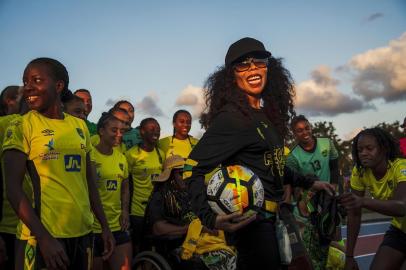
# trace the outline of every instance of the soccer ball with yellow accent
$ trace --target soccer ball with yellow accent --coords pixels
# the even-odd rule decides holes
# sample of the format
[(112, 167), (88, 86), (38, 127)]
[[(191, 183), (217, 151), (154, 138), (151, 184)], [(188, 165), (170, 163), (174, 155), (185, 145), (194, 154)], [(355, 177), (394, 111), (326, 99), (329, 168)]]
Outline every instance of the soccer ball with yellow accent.
[(208, 202), (214, 212), (218, 214), (229, 214), (234, 212), (238, 212), (242, 213), (244, 218), (256, 213), (262, 206), (264, 202), (264, 191), (262, 183), (258, 176), (252, 172), (249, 168), (239, 165), (231, 165), (226, 167), (222, 167), (212, 175), (208, 183), (207, 190)]

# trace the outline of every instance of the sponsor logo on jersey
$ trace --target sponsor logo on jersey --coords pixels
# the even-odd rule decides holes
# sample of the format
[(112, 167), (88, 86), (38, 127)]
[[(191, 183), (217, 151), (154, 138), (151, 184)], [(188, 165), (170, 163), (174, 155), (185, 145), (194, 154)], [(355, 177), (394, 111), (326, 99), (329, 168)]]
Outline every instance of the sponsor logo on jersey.
[(406, 169), (401, 169), (400, 172), (402, 175), (406, 176)]
[(80, 172), (81, 170), (81, 156), (79, 155), (66, 155), (64, 156), (65, 170), (68, 172)]
[(42, 153), (38, 156), (43, 160), (58, 160), (59, 158), (60, 152), (55, 151), (51, 151), (46, 153)]
[(122, 172), (124, 169), (124, 164), (123, 163), (119, 163), (119, 167)]
[(53, 138), (48, 142), (48, 144), (43, 145), (49, 148), (47, 149), (50, 151), (56, 150), (55, 149), (55, 147), (54, 149), (55, 143)]
[(54, 130), (49, 129), (45, 129), (40, 132), (44, 135), (42, 136), (53, 136), (54, 134)]
[(85, 139), (83, 131), (81, 128), (76, 128), (76, 130), (79, 136), (83, 139)]
[(117, 190), (117, 180), (107, 180), (106, 183), (106, 190), (113, 191)]
[(11, 137), (13, 133), (12, 130), (8, 129), (10, 130), (7, 130), (7, 135), (6, 133), (7, 138), (10, 138)]

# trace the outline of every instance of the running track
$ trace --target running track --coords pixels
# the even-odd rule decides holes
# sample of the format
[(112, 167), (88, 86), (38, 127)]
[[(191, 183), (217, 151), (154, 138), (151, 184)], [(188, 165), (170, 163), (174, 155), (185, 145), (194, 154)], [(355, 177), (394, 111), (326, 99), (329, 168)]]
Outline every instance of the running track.
[[(369, 269), (369, 266), (383, 238), (385, 232), (388, 228), (390, 224), (390, 221), (384, 221), (380, 222), (368, 223), (363, 223), (361, 226), (359, 235), (357, 243), (355, 250), (355, 257), (358, 263), (360, 270), (365, 270)], [(346, 226), (342, 226), (342, 236), (346, 238)]]

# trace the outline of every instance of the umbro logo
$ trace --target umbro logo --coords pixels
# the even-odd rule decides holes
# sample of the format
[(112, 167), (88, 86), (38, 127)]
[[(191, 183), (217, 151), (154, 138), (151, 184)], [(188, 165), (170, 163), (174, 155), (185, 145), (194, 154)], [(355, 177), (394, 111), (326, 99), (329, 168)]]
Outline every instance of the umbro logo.
[(44, 135), (42, 136), (53, 136), (54, 135), (54, 131), (49, 129), (45, 129), (40, 132)]

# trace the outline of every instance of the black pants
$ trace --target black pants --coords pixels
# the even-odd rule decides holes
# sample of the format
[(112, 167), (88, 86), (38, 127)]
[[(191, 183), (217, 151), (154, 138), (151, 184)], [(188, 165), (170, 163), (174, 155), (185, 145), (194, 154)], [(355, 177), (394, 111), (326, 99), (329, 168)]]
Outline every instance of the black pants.
[(0, 235), (5, 243), (6, 248), (6, 252), (8, 259), (3, 265), (0, 265), (0, 269), (10, 269), (10, 270), (14, 269), (14, 265), (15, 243), (16, 239), (15, 234), (3, 233), (3, 231)]
[(275, 230), (275, 222), (271, 219), (264, 219), (260, 220), (257, 220), (236, 232), (234, 237), (236, 247), (238, 252), (237, 263), (237, 270), (254, 269), (283, 269), (280, 263), (280, 259)]

